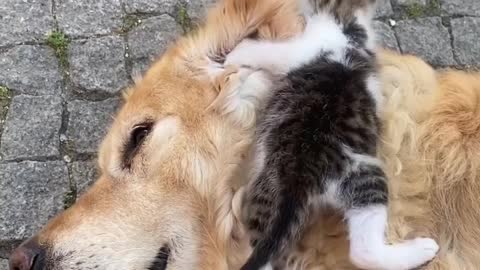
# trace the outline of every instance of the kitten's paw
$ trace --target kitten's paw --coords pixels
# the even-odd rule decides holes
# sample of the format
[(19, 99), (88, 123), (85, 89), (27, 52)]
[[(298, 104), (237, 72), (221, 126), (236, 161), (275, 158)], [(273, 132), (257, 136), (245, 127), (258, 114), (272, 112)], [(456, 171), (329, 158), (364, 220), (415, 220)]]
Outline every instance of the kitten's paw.
[(416, 238), (402, 243), (408, 247), (405, 256), (410, 265), (407, 265), (406, 269), (410, 269), (416, 267), (417, 267), (430, 261), (433, 259), (439, 250), (439, 247), (435, 240), (428, 238)]
[(439, 247), (435, 240), (428, 238), (415, 238), (415, 239), (406, 241), (402, 243), (390, 246), (390, 250), (388, 256), (386, 256), (385, 264), (385, 270), (408, 270), (416, 268), (425, 264), (432, 260), (438, 252)]
[(258, 41), (246, 39), (239, 43), (226, 57), (224, 65), (227, 66), (232, 65), (236, 66), (240, 66), (257, 67), (262, 58), (262, 56), (258, 49), (259, 45)]
[(350, 255), (352, 263), (361, 269), (378, 270), (410, 270), (425, 264), (432, 260), (438, 252), (439, 247), (435, 240), (428, 238), (417, 238), (415, 239), (406, 241), (402, 243), (390, 245), (378, 246), (376, 248), (368, 247), (364, 247), (360, 249), (352, 250)]
[(211, 58), (206, 57), (205, 59), (205, 63), (204, 70), (207, 75), (212, 82), (214, 81), (219, 77), (225, 72), (225, 69), (222, 64), (219, 63), (210, 59)]
[(261, 268), (260, 270), (273, 270), (274, 269), (272, 265), (269, 263), (268, 264)]

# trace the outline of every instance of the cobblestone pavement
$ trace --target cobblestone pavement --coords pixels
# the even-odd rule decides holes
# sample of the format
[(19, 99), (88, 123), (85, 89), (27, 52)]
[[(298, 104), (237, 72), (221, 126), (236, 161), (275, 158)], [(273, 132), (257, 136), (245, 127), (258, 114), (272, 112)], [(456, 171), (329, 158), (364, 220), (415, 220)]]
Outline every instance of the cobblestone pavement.
[[(32, 234), (57, 212), (69, 206), (94, 178), (96, 173), (95, 152), (120, 102), (119, 92), (130, 84), (134, 75), (143, 72), (151, 61), (178, 35), (190, 30), (212, 0), (2, 0), (0, 4), (0, 235), (0, 270), (6, 269), (6, 261), (11, 247)], [(378, 9), (375, 26), (384, 47), (418, 55), (437, 67), (455, 66), (460, 68), (479, 67), (480, 60), (480, 0), (386, 0)]]

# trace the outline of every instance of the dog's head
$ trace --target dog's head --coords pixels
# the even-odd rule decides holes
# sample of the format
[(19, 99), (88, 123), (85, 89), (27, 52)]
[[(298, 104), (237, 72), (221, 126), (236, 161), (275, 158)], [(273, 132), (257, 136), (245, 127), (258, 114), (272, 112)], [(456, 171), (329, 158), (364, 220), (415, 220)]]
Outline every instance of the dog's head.
[(280, 37), (297, 31), (298, 25), (290, 23), (298, 19), (295, 10), (286, 0), (226, 0), (210, 12), (206, 25), (195, 33), (176, 42), (131, 90), (126, 92), (124, 103), (100, 148), (99, 158), (100, 176), (91, 189), (70, 208), (53, 219), (36, 236), (19, 246), (10, 259), (11, 269), (126, 269), (228, 269), (243, 259), (240, 246), (246, 241), (239, 233), (231, 207), (233, 197), (240, 166), (250, 143), (254, 126), (232, 121), (221, 111), (211, 107), (219, 94), (215, 85), (210, 79), (207, 57), (222, 56), (243, 38), (254, 33), (270, 37)]

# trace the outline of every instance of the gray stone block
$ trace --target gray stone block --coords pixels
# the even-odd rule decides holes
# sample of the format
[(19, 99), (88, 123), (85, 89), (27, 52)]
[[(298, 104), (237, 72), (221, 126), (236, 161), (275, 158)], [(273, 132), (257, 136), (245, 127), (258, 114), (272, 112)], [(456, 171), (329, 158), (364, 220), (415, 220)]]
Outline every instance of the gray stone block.
[(124, 0), (126, 12), (129, 13), (140, 13), (169, 14), (176, 17), (180, 7), (185, 7), (188, 15), (194, 22), (202, 19), (205, 17), (207, 9), (213, 5), (217, 1), (213, 0), (185, 0), (181, 1), (175, 0)]
[(185, 0), (187, 12), (193, 23), (203, 20), (205, 17), (209, 8), (213, 6), (217, 1), (215, 0)]
[(65, 193), (69, 190), (68, 172), (66, 166), (60, 161), (37, 162), (31, 161), (24, 161), (26, 162), (14, 163), (0, 164), (0, 203), (0, 250), (2, 254), (8, 254), (12, 246), (12, 244), (29, 237), (39, 230), (48, 220), (63, 209), (63, 202)]
[(96, 179), (98, 175), (97, 170), (97, 163), (94, 161), (78, 161), (76, 162), (72, 162), (71, 167), (71, 175), (77, 189), (77, 198), (87, 190), (93, 183)]
[(183, 32), (180, 26), (176, 24), (174, 19), (168, 15), (161, 15), (161, 16), (149, 18), (142, 21), (142, 23), (128, 34), (128, 43), (131, 53), (132, 60), (135, 62), (142, 61), (145, 63), (150, 63), (163, 53), (169, 44), (171, 43)]
[(0, 259), (0, 270), (9, 270), (8, 264), (8, 260), (6, 259)]
[(480, 66), (480, 18), (464, 17), (466, 18), (459, 18), (451, 20), (451, 24), (453, 39), (454, 51), (458, 61), (464, 65)]
[(125, 7), (126, 13), (165, 13), (174, 14), (175, 8), (179, 1), (175, 0), (123, 0)]
[(451, 15), (459, 15), (476, 16), (480, 16), (480, 1), (478, 0), (442, 0), (442, 10), (446, 12)]
[(70, 69), (72, 82), (82, 90), (91, 91), (100, 91), (112, 94), (117, 93), (129, 84), (128, 76), (126, 71), (124, 58), (125, 52), (125, 45), (122, 37), (116, 36), (105, 36), (107, 37), (94, 38), (72, 42), (69, 49), (69, 55)]
[(119, 104), (119, 99), (115, 98), (110, 99), (98, 102), (82, 101), (78, 100), (69, 102), (67, 107), (69, 115), (69, 118), (67, 132), (67, 137), (74, 150), (79, 153), (95, 153), (101, 141), (105, 135), (107, 129), (112, 121)]
[(427, 4), (427, 0), (393, 0), (395, 4), (405, 6), (416, 4), (421, 4), (419, 5), (425, 6)]
[(392, 7), (391, 2), (390, 0), (379, 0), (375, 16), (375, 18), (388, 17), (394, 15)]
[(432, 65), (441, 66), (455, 65), (456, 63), (453, 57), (453, 54), (450, 42), (450, 36), (447, 28), (443, 26), (440, 17), (431, 17), (412, 20), (407, 20), (398, 22), (396, 27), (394, 28), (398, 38), (399, 45), (403, 52), (413, 54), (422, 57)]
[(53, 30), (54, 24), (53, 16), (51, 12), (51, 0), (27, 0), (23, 1), (13, 0), (2, 0), (0, 8), (0, 46), (3, 46), (44, 40), (47, 36), (49, 31)]
[(59, 69), (58, 62), (52, 49), (45, 46), (38, 46), (23, 45), (12, 48), (0, 55), (0, 84), (18, 92), (33, 95), (55, 95), (60, 92), (62, 83), (62, 75)]
[(373, 26), (377, 38), (377, 42), (381, 47), (399, 51), (398, 43), (395, 36), (394, 31), (386, 24), (380, 21), (374, 21)]
[(60, 0), (55, 2), (56, 11), (58, 23), (61, 30), (71, 37), (88, 36), (113, 33), (111, 32), (121, 29), (123, 21), (123, 13), (120, 0)]
[(59, 131), (61, 126), (62, 106), (62, 102), (59, 97), (51, 96), (41, 96), (37, 97), (31, 96), (20, 95), (13, 98), (6, 120), (1, 140), (0, 154), (4, 160), (21, 159), (36, 157), (50, 157), (59, 155)]

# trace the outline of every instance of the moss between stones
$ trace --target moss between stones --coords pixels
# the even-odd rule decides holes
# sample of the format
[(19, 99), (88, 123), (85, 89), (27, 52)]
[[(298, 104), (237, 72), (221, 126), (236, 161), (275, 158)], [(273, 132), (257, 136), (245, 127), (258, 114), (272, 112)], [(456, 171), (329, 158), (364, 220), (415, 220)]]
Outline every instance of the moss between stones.
[(132, 29), (137, 26), (141, 23), (140, 19), (137, 16), (133, 15), (126, 15), (123, 19), (122, 28), (121, 26), (120, 32), (124, 34), (128, 32)]
[(10, 99), (10, 95), (11, 96), (10, 92), (8, 88), (4, 86), (0, 86), (0, 100), (5, 99)]
[(192, 22), (190, 17), (185, 6), (179, 6), (178, 9), (177, 16), (177, 20), (180, 25), (185, 33), (187, 33), (191, 31), (193, 27), (192, 26)]
[(440, 5), (439, 0), (429, 0), (425, 6), (418, 3), (413, 3), (405, 7), (405, 11), (408, 18), (413, 19), (421, 17), (430, 16), (435, 16), (440, 15)]
[(407, 16), (412, 19), (417, 18), (423, 16), (424, 12), (424, 6), (418, 3), (412, 3), (406, 7)]
[(9, 106), (11, 98), (11, 94), (10, 90), (6, 87), (4, 86), (0, 86), (0, 132), (1, 132), (3, 124), (3, 120), (4, 120), (8, 111)]
[(68, 48), (70, 41), (70, 40), (63, 32), (59, 31), (55, 31), (51, 32), (47, 39), (47, 44), (52, 48), (53, 48), (61, 66), (64, 68), (68, 68)]
[(73, 205), (76, 201), (76, 196), (77, 198), (76, 191), (72, 189), (72, 190), (69, 191), (65, 193), (64, 198), (64, 209), (67, 209)]

